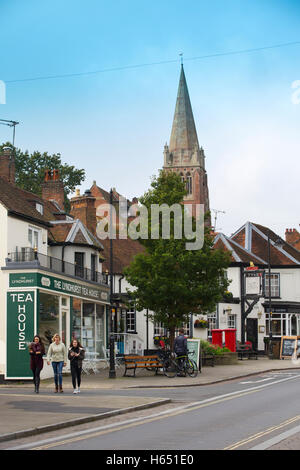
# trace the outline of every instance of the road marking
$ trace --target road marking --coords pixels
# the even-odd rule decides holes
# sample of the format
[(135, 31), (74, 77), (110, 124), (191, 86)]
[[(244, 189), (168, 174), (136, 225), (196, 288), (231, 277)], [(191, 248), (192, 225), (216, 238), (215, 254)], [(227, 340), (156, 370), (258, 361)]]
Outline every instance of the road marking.
[(297, 416), (286, 421), (278, 425), (273, 426), (267, 429), (242, 440), (223, 449), (224, 450), (234, 450), (247, 444), (255, 440), (265, 436), (275, 431), (291, 424), (299, 420), (300, 420), (300, 415)]
[(268, 377), (270, 378), (266, 378), (261, 380), (254, 381), (250, 381), (240, 382), (240, 384), (246, 384), (255, 383), (259, 383), (267, 381), (272, 380), (275, 378), (273, 377)]
[(268, 449), (273, 446), (290, 437), (300, 432), (300, 425), (297, 426), (274, 437), (268, 440), (249, 449), (250, 450), (264, 450)]
[(143, 418), (138, 418), (135, 422), (128, 424), (122, 424), (117, 425), (115, 424), (113, 428), (99, 431), (95, 432), (88, 431), (90, 434), (83, 436), (74, 437), (60, 441), (32, 448), (29, 450), (44, 450), (53, 447), (59, 446), (84, 440), (96, 437), (113, 432), (122, 431), (126, 429), (140, 425), (146, 424), (168, 417), (172, 417), (184, 413), (196, 410), (205, 407), (209, 406), (223, 402), (246, 395), (257, 392), (259, 390), (252, 390), (252, 391), (241, 393), (238, 395), (223, 398), (219, 400), (210, 401), (209, 403), (204, 403), (200, 405), (194, 406), (188, 405), (179, 409), (169, 411), (165, 412), (165, 415), (153, 415), (153, 417)]
[(87, 439), (112, 432), (114, 432), (142, 424), (146, 424), (153, 421), (174, 416), (208, 406), (221, 403), (232, 399), (242, 397), (246, 395), (260, 391), (269, 386), (295, 379), (300, 377), (300, 375), (295, 375), (297, 376), (288, 377), (272, 382), (243, 390), (237, 391), (185, 405), (171, 410), (166, 410), (157, 414), (152, 415), (146, 418), (136, 418), (119, 423), (112, 424), (95, 428), (93, 433), (91, 430), (80, 431), (76, 433), (69, 434), (62, 436), (64, 440), (59, 442), (60, 437), (51, 438), (40, 441), (38, 447), (31, 447), (35, 443), (30, 443), (15, 447), (9, 448), (6, 450), (16, 450), (24, 448), (29, 448), (33, 450), (40, 450), (65, 444)]
[(172, 410), (168, 410), (146, 417), (136, 418), (119, 423), (112, 424), (95, 428), (93, 432), (91, 430), (87, 430), (62, 436), (63, 440), (61, 442), (58, 437), (47, 439), (39, 442), (39, 446), (32, 448), (35, 444), (31, 443), (8, 449), (9, 450), (15, 450), (23, 448), (30, 448), (33, 450), (41, 450), (91, 438), (125, 429), (142, 424), (146, 424), (157, 420), (172, 417), (184, 413), (224, 402), (236, 398), (242, 397), (251, 393), (255, 393), (263, 390), (263, 389), (272, 385), (288, 381), (300, 377), (299, 375), (288, 377), (272, 382), (243, 390), (237, 391), (185, 405)]

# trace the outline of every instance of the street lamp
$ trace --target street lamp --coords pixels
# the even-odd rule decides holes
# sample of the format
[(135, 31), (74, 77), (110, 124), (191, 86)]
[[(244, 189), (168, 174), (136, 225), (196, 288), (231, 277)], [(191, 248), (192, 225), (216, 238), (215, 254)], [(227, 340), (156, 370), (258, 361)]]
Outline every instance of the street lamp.
[[(270, 230), (268, 230), (268, 276), (269, 298), (269, 359), (273, 359), (273, 351), (272, 336), (273, 338), (272, 329), (272, 305), (271, 284), (271, 258), (270, 253), (271, 243)], [(284, 243), (284, 241), (279, 237), (274, 241), (274, 246), (281, 247)]]
[(109, 378), (116, 378), (115, 363), (115, 340), (113, 332), (113, 329), (115, 317), (115, 309), (112, 304), (113, 294), (113, 242), (112, 237), (113, 215), (112, 211), (113, 197), (113, 191), (111, 188), (110, 193), (110, 218), (109, 222), (110, 232), (109, 230), (110, 238), (110, 307), (111, 323), (110, 344), (110, 363)]

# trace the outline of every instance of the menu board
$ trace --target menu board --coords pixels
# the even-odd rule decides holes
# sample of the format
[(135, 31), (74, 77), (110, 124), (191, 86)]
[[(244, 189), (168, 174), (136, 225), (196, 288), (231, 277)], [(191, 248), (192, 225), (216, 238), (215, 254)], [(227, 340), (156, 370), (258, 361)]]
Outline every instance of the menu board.
[(200, 340), (198, 339), (189, 339), (188, 337), (187, 342), (187, 348), (190, 353), (189, 356), (189, 358), (195, 361), (197, 365), (197, 366), (199, 370), (199, 366), (200, 362), (199, 363), (200, 355)]
[(299, 354), (300, 356), (300, 337), (296, 336), (283, 336), (281, 339), (281, 343), (280, 358), (292, 358), (293, 354), (297, 353), (297, 355)]

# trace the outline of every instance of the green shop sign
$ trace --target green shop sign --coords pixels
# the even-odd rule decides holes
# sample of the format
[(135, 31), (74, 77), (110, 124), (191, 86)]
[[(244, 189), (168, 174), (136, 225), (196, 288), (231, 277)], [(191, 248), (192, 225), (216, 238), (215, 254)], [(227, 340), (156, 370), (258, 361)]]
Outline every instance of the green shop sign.
[(37, 287), (59, 292), (66, 295), (77, 296), (96, 301), (101, 301), (108, 302), (109, 300), (108, 288), (102, 288), (86, 286), (82, 284), (73, 282), (36, 272), (37, 273), (11, 273), (9, 277), (9, 284), (11, 288), (22, 287)]
[(34, 319), (35, 297), (35, 291), (21, 291), (17, 292), (7, 292), (7, 363), (6, 378), (27, 378), (32, 376), (30, 369), (30, 359), (28, 347), (29, 343), (32, 342), (34, 334)]

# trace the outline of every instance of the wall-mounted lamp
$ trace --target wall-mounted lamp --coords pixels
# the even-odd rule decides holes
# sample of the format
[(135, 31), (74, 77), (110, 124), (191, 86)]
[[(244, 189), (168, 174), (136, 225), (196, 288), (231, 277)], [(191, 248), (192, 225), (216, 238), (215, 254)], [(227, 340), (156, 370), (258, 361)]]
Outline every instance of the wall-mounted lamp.
[(225, 316), (226, 312), (229, 316), (231, 314), (232, 310), (231, 308), (226, 308), (228, 309), (223, 309), (223, 313)]

